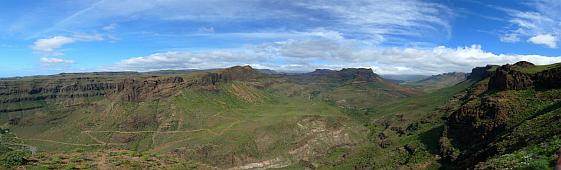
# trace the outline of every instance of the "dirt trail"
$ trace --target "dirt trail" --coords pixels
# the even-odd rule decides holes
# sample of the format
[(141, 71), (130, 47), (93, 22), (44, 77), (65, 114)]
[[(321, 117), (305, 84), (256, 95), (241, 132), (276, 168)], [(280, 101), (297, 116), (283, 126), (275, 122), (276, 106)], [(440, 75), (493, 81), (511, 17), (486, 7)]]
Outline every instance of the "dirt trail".
[(24, 139), (26, 138), (20, 138), (21, 140), (28, 141), (34, 141), (47, 142), (61, 144), (65, 145), (80, 146), (88, 147), (95, 146), (103, 146), (103, 144), (98, 144), (100, 143), (94, 144), (86, 144), (70, 143), (57, 141), (44, 139), (38, 139), (30, 138)]
[(277, 158), (269, 160), (267, 160), (259, 162), (251, 163), (241, 166), (230, 168), (227, 170), (238, 170), (257, 169), (266, 169), (279, 168), (283, 168), (291, 165), (291, 162), (288, 160), (283, 159), (279, 157), (277, 157)]
[(103, 145), (108, 144), (106, 142), (102, 141), (96, 137), (89, 133), (83, 133), (87, 135), (92, 139), (97, 142), (101, 144), (105, 144)]

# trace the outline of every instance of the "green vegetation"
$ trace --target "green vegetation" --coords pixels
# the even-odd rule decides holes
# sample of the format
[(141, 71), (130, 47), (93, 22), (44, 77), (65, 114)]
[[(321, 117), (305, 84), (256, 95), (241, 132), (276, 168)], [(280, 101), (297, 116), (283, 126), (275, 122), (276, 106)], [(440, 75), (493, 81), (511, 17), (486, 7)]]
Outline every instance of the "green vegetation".
[[(452, 168), (450, 158), (469, 158), (469, 153), (450, 136), (449, 115), (460, 110), (477, 110), (461, 116), (484, 115), (473, 119), (478, 126), (496, 125), (501, 132), (487, 136), (488, 141), (478, 143), (477, 147), (494, 151), (475, 167), (489, 169), (512, 167), (523, 169), (549, 169), (553, 166), (554, 154), (561, 144), (556, 135), (561, 134), (561, 102), (561, 89), (533, 89), (497, 91), (486, 91), (490, 78), (452, 83), (444, 78), (443, 82), (427, 81), (427, 87), (434, 87), (424, 93), (416, 89), (393, 84), (362, 70), (353, 76), (353, 69), (340, 75), (332, 72), (316, 75), (260, 75), (245, 66), (228, 70), (194, 71), (169, 71), (140, 74), (118, 73), (107, 75), (100, 73), (74, 79), (77, 75), (68, 74), (51, 77), (25, 78), (0, 82), (4, 87), (21, 90), (5, 90), (0, 98), (5, 103), (0, 110), (0, 124), (4, 129), (0, 129), (0, 160), (5, 168), (22, 166), (31, 169), (205, 169), (246, 168), (297, 169), (440, 169)], [(103, 89), (114, 85), (96, 84), (100, 82), (124, 82), (132, 88)], [(524, 71), (531, 72), (553, 68), (553, 66), (538, 66)], [(38, 90), (35, 86), (56, 89), (67, 87), (74, 90)], [(77, 81), (73, 86), (64, 84)]]
[(498, 156), (478, 165), (478, 168), (485, 169), (503, 169), (507, 168), (522, 169), (553, 169), (554, 167), (555, 157), (551, 157), (561, 148), (561, 140), (557, 137), (555, 137), (551, 140), (543, 143), (530, 145), (524, 148), (511, 153)]
[(555, 68), (561, 67), (561, 63), (555, 63), (557, 64), (545, 65), (540, 65), (532, 67), (516, 68), (522, 72), (527, 73), (533, 74), (547, 70)]

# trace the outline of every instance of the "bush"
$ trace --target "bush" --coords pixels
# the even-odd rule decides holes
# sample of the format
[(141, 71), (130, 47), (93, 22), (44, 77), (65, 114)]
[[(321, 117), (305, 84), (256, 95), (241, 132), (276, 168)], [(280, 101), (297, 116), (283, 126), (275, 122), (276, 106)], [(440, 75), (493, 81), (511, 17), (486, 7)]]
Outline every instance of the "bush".
[(4, 165), (2, 166), (10, 167), (24, 165), (28, 163), (27, 157), (30, 155), (26, 152), (22, 151), (10, 151), (2, 156), (0, 159), (0, 164)]
[(549, 162), (548, 160), (538, 159), (540, 160), (535, 160), (531, 162), (527, 166), (519, 168), (519, 169), (528, 170), (547, 170), (552, 169), (549, 166)]
[(13, 150), (11, 149), (7, 146), (3, 145), (0, 144), (0, 155), (4, 154), (2, 153), (7, 153)]

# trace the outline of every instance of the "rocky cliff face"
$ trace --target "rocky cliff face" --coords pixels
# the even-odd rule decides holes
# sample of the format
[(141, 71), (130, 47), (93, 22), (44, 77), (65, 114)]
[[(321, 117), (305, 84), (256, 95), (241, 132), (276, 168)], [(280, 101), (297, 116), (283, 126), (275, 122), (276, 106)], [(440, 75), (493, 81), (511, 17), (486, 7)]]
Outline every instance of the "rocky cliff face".
[(115, 93), (120, 95), (120, 98), (125, 101), (140, 101), (153, 98), (170, 96), (178, 91), (176, 90), (183, 85), (184, 79), (180, 77), (168, 77), (170, 78), (158, 79), (137, 80), (130, 78), (125, 79), (116, 85), (116, 89)]
[(168, 77), (170, 78), (158, 77), (148, 78), (136, 77), (120, 78), (118, 77), (107, 79), (96, 77), (84, 77), (68, 76), (62, 77), (26, 80), (16, 80), (0, 81), (0, 103), (2, 106), (1, 112), (19, 111), (24, 110), (36, 109), (42, 106), (37, 103), (52, 102), (56, 102), (71, 105), (80, 104), (82, 99), (92, 97), (110, 97), (115, 96), (124, 101), (138, 101), (150, 99), (154, 97), (170, 96), (174, 91), (174, 89), (186, 85), (182, 77)]
[(30, 101), (55, 99), (99, 96), (106, 95), (110, 89), (115, 89), (117, 84), (114, 82), (109, 82), (86, 78), (70, 78), (66, 79), (60, 79), (52, 80), (44, 79), (25, 81), (0, 81), (0, 103), (10, 103)]

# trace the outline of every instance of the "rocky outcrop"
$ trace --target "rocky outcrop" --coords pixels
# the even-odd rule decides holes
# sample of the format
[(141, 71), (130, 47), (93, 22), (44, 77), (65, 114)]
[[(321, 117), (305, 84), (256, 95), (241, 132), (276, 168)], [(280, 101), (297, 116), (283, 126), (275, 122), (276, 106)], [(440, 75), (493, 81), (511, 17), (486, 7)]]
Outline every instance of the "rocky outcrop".
[(489, 82), (489, 88), (492, 90), (521, 90), (526, 89), (534, 85), (533, 76), (532, 74), (524, 73), (513, 68), (517, 66), (511, 65), (506, 65), (499, 67), (491, 78)]
[(250, 80), (255, 79), (261, 75), (261, 73), (254, 69), (250, 66), (236, 66), (234, 67), (228, 68), (223, 70), (219, 73), (221, 80), (227, 81), (238, 80)]
[(532, 68), (530, 67), (537, 67), (531, 63), (523, 61), (517, 63), (513, 65), (506, 65), (499, 67), (491, 77), (489, 84), (489, 89), (497, 91), (508, 90), (520, 90), (532, 88), (544, 89), (545, 88), (561, 88), (561, 68), (557, 67), (558, 68), (547, 69), (543, 71), (535, 73), (528, 73), (521, 70)]
[(457, 110), (450, 114), (447, 120), (447, 124), (449, 129), (449, 132), (459, 145), (469, 147), (486, 140), (494, 138), (504, 130), (509, 117), (516, 114), (519, 109), (520, 111), (519, 105), (513, 104), (518, 102), (514, 96), (501, 96), (499, 97), (488, 97), (480, 99), (480, 101), (475, 100), (463, 105)]
[(557, 88), (561, 88), (561, 68), (554, 68), (552, 69), (546, 70), (538, 73), (533, 77), (536, 88), (540, 89)]
[(351, 79), (359, 81), (372, 81), (381, 80), (381, 77), (373, 72), (373, 70), (368, 68), (369, 69), (363, 68), (345, 68), (338, 72), (339, 73), (337, 74), (345, 79)]
[(117, 88), (116, 93), (120, 94), (122, 99), (125, 101), (140, 101), (152, 98), (159, 97), (165, 97), (170, 96), (176, 91), (175, 89), (179, 87), (184, 83), (184, 79), (180, 77), (169, 77), (171, 78), (159, 79), (137, 80), (130, 78), (128, 78), (117, 84)]
[(490, 76), (494, 70), (492, 69), (497, 67), (499, 66), (493, 65), (488, 65), (485, 67), (478, 67), (474, 68), (470, 74), (467, 78), (467, 79), (476, 80), (480, 80), (486, 78)]
[(216, 72), (206, 73), (206, 75), (202, 76), (198, 81), (197, 79), (197, 84), (204, 85), (215, 85), (220, 82), (233, 81), (243, 81), (254, 80), (263, 75), (263, 74), (249, 66), (237, 66), (229, 68)]

